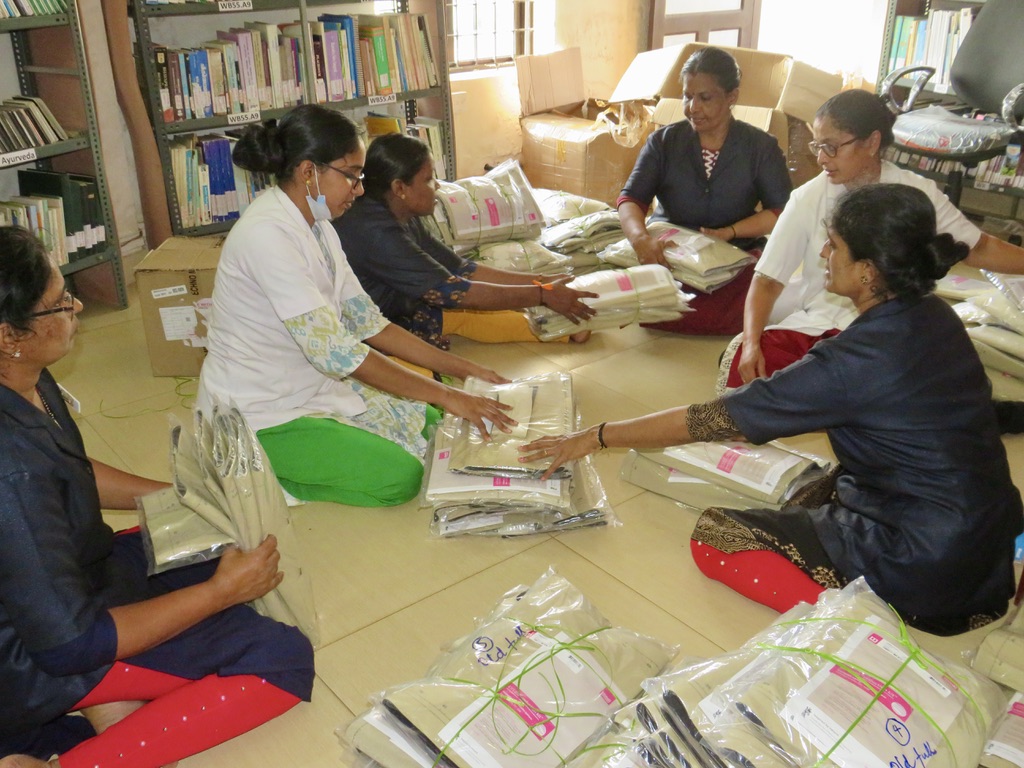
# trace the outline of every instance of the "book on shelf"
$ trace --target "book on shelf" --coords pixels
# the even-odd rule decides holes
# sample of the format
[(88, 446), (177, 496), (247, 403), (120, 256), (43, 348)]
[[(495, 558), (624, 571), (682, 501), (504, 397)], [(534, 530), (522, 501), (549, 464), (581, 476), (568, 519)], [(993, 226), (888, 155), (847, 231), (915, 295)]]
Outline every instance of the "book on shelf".
[[(106, 243), (106, 232), (95, 178), (91, 176), (38, 169), (18, 169), (18, 185), (22, 197), (40, 198), (48, 201), (52, 238), (63, 238), (62, 250), (68, 262), (79, 258), (102, 251)], [(59, 226), (53, 222), (55, 213), (60, 210), (62, 222)], [(55, 198), (59, 200), (59, 205), (52, 202)]]
[(922, 65), (932, 67), (936, 72), (929, 82), (929, 87), (938, 92), (948, 92), (950, 88), (949, 76), (950, 68), (962, 41), (970, 28), (977, 8), (965, 7), (957, 10), (931, 10), (926, 17), (916, 16), (896, 16), (889, 61), (889, 72), (907, 66)]
[(417, 116), (414, 121), (408, 124), (407, 132), (425, 142), (430, 148), (435, 167), (435, 176), (440, 179), (449, 179), (443, 136), (444, 125), (442, 120), (426, 116)]
[(13, 96), (0, 103), (0, 153), (13, 152), (54, 143), (70, 138), (41, 98), (26, 96)]
[(390, 95), (394, 92), (388, 58), (387, 45), (383, 23), (378, 16), (363, 14), (358, 17), (359, 21), (359, 38), (361, 42), (360, 49), (364, 59), (363, 68), (367, 89), (367, 95)]
[(404, 133), (406, 127), (404, 119), (400, 117), (370, 113), (364, 117), (364, 121), (368, 142), (372, 142), (376, 138), (380, 136), (396, 133)]

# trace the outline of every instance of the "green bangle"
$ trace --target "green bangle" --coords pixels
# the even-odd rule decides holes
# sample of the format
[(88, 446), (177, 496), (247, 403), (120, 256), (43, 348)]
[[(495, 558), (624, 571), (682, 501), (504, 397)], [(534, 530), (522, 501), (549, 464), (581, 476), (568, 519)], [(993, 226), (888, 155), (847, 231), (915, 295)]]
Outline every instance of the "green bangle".
[(605, 442), (603, 436), (603, 432), (607, 422), (604, 422), (599, 425), (597, 433), (597, 439), (601, 449), (607, 449), (608, 447)]

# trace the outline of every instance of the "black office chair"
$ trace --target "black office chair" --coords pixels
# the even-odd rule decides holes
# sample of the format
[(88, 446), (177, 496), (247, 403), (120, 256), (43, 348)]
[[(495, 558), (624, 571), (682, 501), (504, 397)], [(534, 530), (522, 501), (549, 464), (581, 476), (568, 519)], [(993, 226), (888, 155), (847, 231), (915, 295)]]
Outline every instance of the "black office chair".
[[(956, 94), (965, 104), (969, 114), (962, 115), (936, 105), (914, 111), (915, 102), (935, 70), (927, 66), (912, 66), (893, 71), (880, 83), (879, 92), (898, 116), (894, 128), (895, 148), (926, 157), (955, 161), (960, 165), (946, 176), (946, 193), (954, 204), (959, 206), (964, 172), (984, 161), (1004, 153), (1007, 145), (1019, 130), (1024, 114), (1024, 0), (987, 0), (978, 13), (960, 47), (950, 70), (950, 80)], [(913, 81), (905, 99), (899, 103), (892, 90), (897, 82), (911, 75)], [(975, 114), (998, 114), (1002, 120), (977, 120), (971, 116)]]

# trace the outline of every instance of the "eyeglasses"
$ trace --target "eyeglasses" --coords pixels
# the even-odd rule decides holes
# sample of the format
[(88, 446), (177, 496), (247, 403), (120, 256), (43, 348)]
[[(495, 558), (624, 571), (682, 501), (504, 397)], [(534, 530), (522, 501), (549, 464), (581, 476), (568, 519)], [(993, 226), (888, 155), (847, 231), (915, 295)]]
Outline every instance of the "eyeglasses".
[(813, 141), (809, 142), (808, 147), (812, 154), (816, 155), (820, 152), (824, 152), (827, 157), (834, 158), (837, 156), (839, 149), (858, 140), (858, 136), (837, 145), (826, 142), (821, 142)]
[(70, 292), (66, 291), (63, 296), (58, 305), (52, 308), (32, 313), (26, 316), (26, 320), (65, 312), (71, 313), (75, 311), (75, 298)]
[(356, 175), (345, 169), (337, 168), (327, 163), (324, 167), (337, 172), (346, 178), (350, 183), (353, 189), (354, 188), (362, 184), (365, 177), (363, 173)]

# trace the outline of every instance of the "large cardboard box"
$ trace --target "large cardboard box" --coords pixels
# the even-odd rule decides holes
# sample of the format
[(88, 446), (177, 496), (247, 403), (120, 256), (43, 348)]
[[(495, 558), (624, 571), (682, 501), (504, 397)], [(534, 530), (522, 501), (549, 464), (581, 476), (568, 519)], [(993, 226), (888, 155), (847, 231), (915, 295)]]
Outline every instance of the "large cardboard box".
[(224, 236), (172, 237), (147, 255), (136, 267), (135, 274), (152, 372), (156, 376), (198, 377), (206, 352), (207, 333), (216, 272)]
[(614, 117), (606, 121), (595, 121), (607, 106), (584, 98), (581, 55), (578, 47), (540, 56), (517, 57), (516, 64), (521, 98), (522, 166), (533, 186), (558, 189), (614, 204), (652, 127), (643, 104), (667, 96), (682, 95), (678, 81), (685, 46), (680, 45), (642, 53), (636, 57), (614, 90), (610, 101)]

